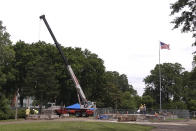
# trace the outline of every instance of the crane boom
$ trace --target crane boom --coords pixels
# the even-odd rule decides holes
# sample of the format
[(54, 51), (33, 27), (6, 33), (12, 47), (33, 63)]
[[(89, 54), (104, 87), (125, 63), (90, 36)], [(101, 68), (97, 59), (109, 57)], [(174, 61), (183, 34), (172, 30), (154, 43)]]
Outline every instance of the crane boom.
[[(78, 98), (80, 105), (88, 105), (83, 107), (87, 108), (89, 104), (89, 102), (87, 100), (85, 95), (79, 83), (77, 78), (74, 73), (71, 67), (71, 64), (70, 66), (66, 57), (65, 57), (61, 48), (60, 45), (56, 39), (56, 38), (53, 33), (45, 17), (45, 15), (41, 15), (43, 16), (40, 16), (40, 20), (41, 18), (44, 22), (49, 32), (52, 37), (57, 48), (61, 56), (62, 57), (65, 64), (69, 73), (70, 73), (72, 79), (75, 85), (77, 91), (78, 97)], [(80, 98), (81, 96), (81, 100)]]

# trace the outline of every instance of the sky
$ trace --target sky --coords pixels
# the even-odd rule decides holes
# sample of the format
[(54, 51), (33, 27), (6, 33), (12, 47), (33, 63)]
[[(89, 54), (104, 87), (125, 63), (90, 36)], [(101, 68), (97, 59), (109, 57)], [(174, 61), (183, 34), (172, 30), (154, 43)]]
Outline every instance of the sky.
[(45, 14), (48, 22), (59, 43), (65, 47), (79, 47), (83, 49), (87, 49), (96, 54), (103, 60), (107, 71), (116, 71), (122, 74), (126, 74), (130, 83), (137, 91), (140, 96), (143, 94), (145, 85), (143, 80), (146, 76), (150, 75), (150, 71), (159, 63), (159, 42), (161, 41), (167, 44), (170, 44), (170, 50), (161, 50), (160, 57), (161, 63), (169, 62), (172, 63), (179, 62), (187, 71), (191, 71), (192, 67), (193, 53), (196, 49), (191, 46), (194, 41), (191, 34), (182, 34), (180, 30), (172, 30), (173, 26), (171, 22), (175, 17), (170, 15), (170, 4), (177, 0), (97, 0), (16, 0), (1, 0), (0, 15), (0, 19), (6, 27), (7, 31), (11, 36), (10, 38), (13, 42), (13, 44), (20, 40), (30, 43), (36, 42), (40, 40), (50, 43), (54, 43), (50, 35), (43, 22), (39, 18), (39, 16)]

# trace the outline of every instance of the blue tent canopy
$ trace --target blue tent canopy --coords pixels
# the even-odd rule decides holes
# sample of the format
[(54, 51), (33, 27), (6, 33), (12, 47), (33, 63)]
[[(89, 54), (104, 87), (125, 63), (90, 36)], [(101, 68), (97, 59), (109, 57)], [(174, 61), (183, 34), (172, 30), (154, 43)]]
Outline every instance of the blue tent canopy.
[(80, 109), (80, 104), (77, 103), (66, 107), (68, 109)]
[[(68, 109), (80, 109), (80, 104), (77, 103), (66, 107)], [(90, 108), (90, 110), (94, 110), (94, 108)]]

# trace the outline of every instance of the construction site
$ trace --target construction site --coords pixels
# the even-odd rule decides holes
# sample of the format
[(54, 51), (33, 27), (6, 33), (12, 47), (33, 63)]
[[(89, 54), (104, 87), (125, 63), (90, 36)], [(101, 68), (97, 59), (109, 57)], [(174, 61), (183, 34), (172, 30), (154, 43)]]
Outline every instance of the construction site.
[(119, 0), (66, 0), (52, 1), (26, 0), (16, 1), (7, 0), (1, 2), (0, 15), (0, 122), (0, 131), (92, 131), (191, 131), (196, 131), (196, 34), (196, 0), (163, 0), (141, 1)]
[[(131, 121), (140, 122), (159, 121), (163, 121), (179, 119), (184, 119), (188, 120), (195, 117), (195, 115), (191, 115), (191, 113), (187, 110), (156, 110), (146, 109), (146, 107), (140, 108), (138, 110), (134, 110), (105, 108), (97, 108), (96, 106), (96, 102), (94, 102), (88, 101), (80, 85), (78, 80), (73, 71), (71, 66), (68, 61), (63, 52), (60, 45), (56, 39), (45, 17), (45, 15), (41, 15), (39, 19), (43, 20), (59, 52), (59, 53), (63, 60), (68, 72), (71, 77), (75, 87), (77, 93), (78, 103), (66, 107), (64, 106), (56, 106), (55, 103), (50, 103), (50, 106), (46, 108), (45, 107), (40, 110), (40, 107), (36, 109), (36, 107), (31, 107), (30, 109), (29, 105), (27, 110), (26, 108), (26, 120), (47, 120), (60, 119), (64, 119), (73, 118), (78, 119), (78, 117), (85, 117), (90, 119), (99, 120), (108, 120), (122, 122), (127, 122)], [(17, 116), (16, 114), (16, 118), (17, 120)], [(32, 111), (29, 110), (34, 110)]]

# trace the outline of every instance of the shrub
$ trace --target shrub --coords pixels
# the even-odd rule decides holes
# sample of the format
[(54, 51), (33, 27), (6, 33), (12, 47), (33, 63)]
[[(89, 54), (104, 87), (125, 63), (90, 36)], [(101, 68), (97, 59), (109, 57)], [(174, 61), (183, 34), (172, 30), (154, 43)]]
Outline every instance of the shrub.
[[(18, 109), (17, 118), (25, 118), (25, 109)], [(16, 114), (16, 110), (15, 109), (10, 111), (8, 116), (10, 116), (6, 119), (14, 119)]]
[(26, 117), (25, 113), (25, 109), (19, 109), (18, 112), (18, 118), (25, 118)]
[(0, 120), (5, 120), (9, 118), (9, 114), (5, 113), (1, 111), (0, 112)]

